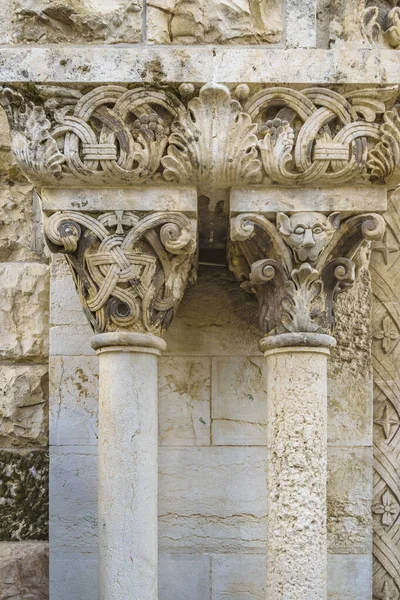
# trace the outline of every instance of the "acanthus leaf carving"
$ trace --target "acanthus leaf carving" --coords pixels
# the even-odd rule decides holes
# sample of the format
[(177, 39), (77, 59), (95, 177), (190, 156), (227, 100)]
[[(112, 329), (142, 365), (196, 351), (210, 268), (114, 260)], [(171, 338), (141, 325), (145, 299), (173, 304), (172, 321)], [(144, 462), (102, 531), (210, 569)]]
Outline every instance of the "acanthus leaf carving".
[(229, 90), (223, 85), (203, 85), (198, 97), (189, 101), (187, 110), (173, 123), (167, 155), (162, 159), (165, 180), (182, 183), (214, 181), (221, 185), (236, 181), (247, 183), (259, 183), (262, 179), (261, 164), (258, 158), (257, 145), (256, 126), (247, 114), (243, 112), (238, 101), (232, 99)]
[(176, 308), (181, 300), (192, 269), (196, 247), (196, 222), (182, 213), (174, 212), (156, 212), (145, 215), (120, 211), (104, 213), (97, 217), (76, 211), (53, 213), (45, 222), (45, 231), (48, 244), (52, 251), (65, 253), (73, 274), (78, 293), (90, 323), (96, 332), (120, 330), (161, 333), (169, 326)]
[(340, 223), (340, 213), (332, 213), (328, 216), (313, 212), (300, 212), (291, 216), (277, 212), (276, 225), (260, 213), (243, 213), (231, 218), (231, 226), (230, 267), (236, 276), (242, 280), (246, 277), (243, 261), (247, 261), (248, 269), (246, 289), (255, 293), (258, 297), (260, 330), (268, 336), (286, 333), (331, 333), (335, 325), (335, 304), (339, 294), (353, 285), (355, 278), (355, 265), (353, 259), (361, 244), (382, 238), (385, 229), (382, 217), (376, 214), (356, 215)]

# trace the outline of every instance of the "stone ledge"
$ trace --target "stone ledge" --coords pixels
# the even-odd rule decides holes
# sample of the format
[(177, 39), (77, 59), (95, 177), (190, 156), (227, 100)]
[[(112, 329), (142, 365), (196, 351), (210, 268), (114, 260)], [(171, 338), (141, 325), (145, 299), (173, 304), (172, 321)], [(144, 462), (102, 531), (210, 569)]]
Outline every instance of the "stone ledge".
[(323, 84), (400, 84), (400, 51), (390, 50), (351, 49), (347, 48), (327, 50), (321, 49), (276, 48), (232, 47), (224, 48), (212, 46), (126, 46), (81, 46), (65, 45), (46, 47), (0, 47), (0, 81), (9, 83), (26, 82), (100, 83), (109, 82), (111, 73), (115, 83), (136, 83), (185, 82), (202, 83), (209, 81), (224, 83), (260, 83)]

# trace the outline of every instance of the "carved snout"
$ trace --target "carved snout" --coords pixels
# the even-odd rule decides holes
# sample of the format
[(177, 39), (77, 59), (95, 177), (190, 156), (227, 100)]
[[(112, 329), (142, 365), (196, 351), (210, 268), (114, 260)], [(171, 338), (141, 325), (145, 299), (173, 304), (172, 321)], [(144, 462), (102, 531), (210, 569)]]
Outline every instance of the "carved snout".
[(305, 248), (310, 248), (315, 246), (315, 241), (311, 229), (305, 229), (303, 242), (302, 245)]

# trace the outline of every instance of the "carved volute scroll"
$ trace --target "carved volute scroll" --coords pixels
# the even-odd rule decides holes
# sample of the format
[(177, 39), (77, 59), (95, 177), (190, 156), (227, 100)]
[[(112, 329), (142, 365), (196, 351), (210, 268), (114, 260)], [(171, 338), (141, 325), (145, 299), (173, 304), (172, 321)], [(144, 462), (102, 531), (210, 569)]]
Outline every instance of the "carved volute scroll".
[(171, 322), (175, 311), (184, 294), (185, 287), (192, 273), (196, 247), (196, 221), (179, 212), (155, 212), (146, 214), (127, 211), (104, 212), (99, 216), (74, 211), (55, 212), (45, 221), (45, 233), (48, 245), (53, 252), (64, 252), (70, 266), (79, 296), (89, 321), (95, 332), (126, 331), (160, 334), (167, 329)]
[(395, 184), (400, 181), (399, 141), (400, 137), (399, 113), (395, 105), (398, 94), (397, 86), (357, 89), (343, 93), (333, 89), (314, 87), (299, 90), (286, 87), (264, 87), (251, 96), (249, 86), (242, 84), (231, 89), (221, 84), (207, 84), (197, 89), (191, 84), (182, 84), (177, 90), (143, 86), (101, 85), (88, 91), (70, 87), (38, 85), (27, 88), (0, 88), (0, 102), (6, 110), (10, 124), (13, 151), (21, 169), (35, 185), (66, 186), (88, 185), (92, 187), (137, 185), (148, 182), (210, 185), (222, 188), (238, 185), (263, 183), (290, 186), (328, 185), (333, 186), (349, 182), (367, 184)]
[(231, 218), (230, 268), (248, 291), (257, 294), (259, 305), (260, 330), (268, 336), (289, 333), (331, 333), (335, 323), (335, 303), (337, 295), (353, 284), (356, 274), (353, 258), (362, 243), (382, 238), (384, 231), (384, 222), (381, 216), (376, 214), (364, 214), (351, 217), (340, 223), (340, 214), (336, 212), (329, 215), (313, 212), (301, 212), (290, 215), (277, 213), (275, 223), (258, 213), (244, 213)]

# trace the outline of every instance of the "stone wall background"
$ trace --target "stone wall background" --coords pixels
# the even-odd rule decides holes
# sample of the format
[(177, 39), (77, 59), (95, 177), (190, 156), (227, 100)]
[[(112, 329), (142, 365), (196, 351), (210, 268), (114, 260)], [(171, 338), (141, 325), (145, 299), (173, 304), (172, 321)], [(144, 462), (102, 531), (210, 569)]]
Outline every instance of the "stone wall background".
[(1, 111), (0, 120), (0, 513), (0, 598), (45, 600), (48, 596), (48, 392), (48, 357), (49, 269), (43, 246), (41, 234), (39, 207), (33, 202), (33, 187), (18, 170), (12, 159), (9, 149), (10, 142), (5, 114)]

